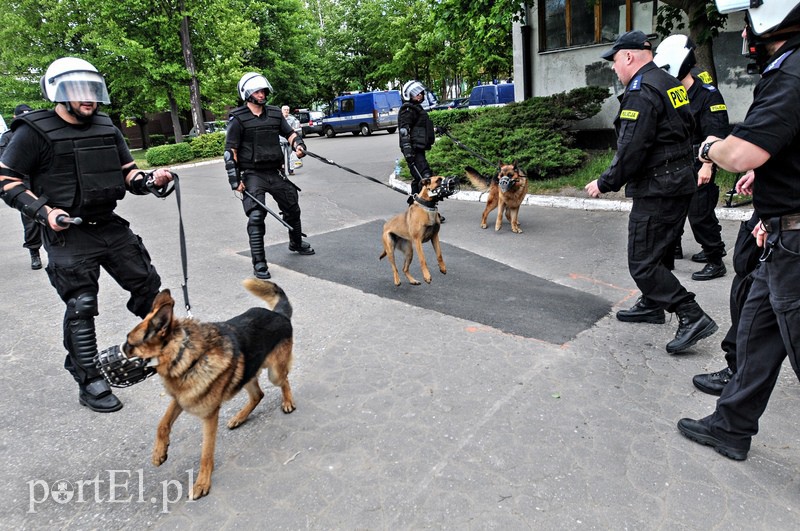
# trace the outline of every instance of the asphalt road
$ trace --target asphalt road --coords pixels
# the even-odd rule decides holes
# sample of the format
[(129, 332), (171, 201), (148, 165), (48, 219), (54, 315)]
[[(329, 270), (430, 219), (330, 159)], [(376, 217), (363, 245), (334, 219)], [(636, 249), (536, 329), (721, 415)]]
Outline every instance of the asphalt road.
[[(625, 256), (627, 216), (624, 211), (523, 206), (520, 217), (525, 233), (479, 229), (482, 203), (446, 200), (441, 209), (448, 219), (441, 232), (448, 275), (433, 271), (432, 285), (394, 287), (388, 263), (379, 260), (381, 223), (405, 208), (405, 195), (307, 157), (293, 180), (300, 186), (304, 228), (318, 253), (306, 258), (288, 253), (286, 230), (268, 220), (267, 242), (273, 280), (285, 289), (294, 307), (295, 363), (290, 377), (298, 409), (290, 416), (279, 412), (279, 391), (261, 378), (267, 396), (244, 425), (233, 431), (220, 427), (211, 495), (197, 502), (184, 499), (198, 468), (202, 431), (198, 420), (182, 416), (174, 427), (168, 461), (156, 469), (149, 461), (155, 428), (169, 401), (157, 377), (117, 392), (126, 407), (114, 414), (99, 415), (77, 405), (77, 387), (61, 366), (63, 306), (42, 271), (30, 271), (17, 212), (0, 207), (0, 252), (4, 275), (0, 293), (3, 429), (0, 433), (0, 521), (9, 529), (255, 528), (288, 529), (794, 529), (800, 527), (798, 480), (800, 439), (795, 420), (800, 391), (791, 370), (783, 371), (747, 461), (733, 462), (680, 436), (674, 425), (680, 417), (710, 414), (715, 399), (693, 389), (691, 375), (723, 367), (719, 342), (730, 321), (727, 306), (730, 276), (700, 284), (689, 279), (699, 265), (679, 260), (676, 273), (722, 330), (687, 353), (672, 357), (663, 350), (678, 326), (675, 318), (662, 325), (619, 323), (613, 312), (632, 303), (638, 294), (627, 272)], [(180, 174), (189, 263), (188, 289), (195, 319), (221, 321), (259, 303), (239, 285), (251, 272), (242, 206), (228, 187), (221, 162), (175, 169)], [(178, 316), (184, 317), (176, 198), (127, 197), (117, 210), (142, 237), (166, 286), (176, 298)], [(385, 181), (399, 153), (396, 136), (378, 133), (368, 137), (307, 138), (309, 150)], [(97, 328), (100, 348), (120, 342), (138, 320), (125, 310), (126, 294), (103, 274)], [(731, 248), (739, 223), (723, 220), (723, 236)], [(245, 397), (237, 397), (223, 407), (223, 420), (240, 408)], [(683, 250), (689, 255), (700, 248), (686, 236)]]

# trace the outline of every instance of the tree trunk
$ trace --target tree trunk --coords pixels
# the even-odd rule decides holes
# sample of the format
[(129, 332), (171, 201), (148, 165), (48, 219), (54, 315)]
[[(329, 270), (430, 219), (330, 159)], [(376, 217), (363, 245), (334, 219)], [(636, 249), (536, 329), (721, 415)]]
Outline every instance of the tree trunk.
[(183, 142), (183, 135), (180, 123), (179, 112), (178, 106), (173, 94), (172, 90), (168, 90), (168, 96), (170, 111), (170, 115), (176, 144)]
[[(196, 75), (196, 66), (194, 61), (190, 35), (190, 17), (184, 14), (181, 19), (180, 32), (180, 36), (185, 64), (190, 77), (190, 99), (193, 123), (199, 136), (205, 133), (202, 113), (199, 82)], [(181, 13), (185, 13), (185, 1), (181, 0), (179, 6)]]

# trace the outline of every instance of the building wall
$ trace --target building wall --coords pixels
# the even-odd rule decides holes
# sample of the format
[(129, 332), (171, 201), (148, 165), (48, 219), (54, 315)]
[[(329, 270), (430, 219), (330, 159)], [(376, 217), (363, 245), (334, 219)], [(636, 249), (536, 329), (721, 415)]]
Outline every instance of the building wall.
[[(580, 123), (579, 127), (585, 129), (600, 129), (611, 128), (619, 107), (617, 97), (623, 94), (624, 88), (619, 82), (608, 61), (601, 59), (600, 55), (609, 48), (609, 44), (603, 44), (540, 52), (537, 6), (534, 2), (530, 9), (528, 20), (532, 28), (531, 49), (530, 53), (533, 84), (532, 96), (545, 96), (589, 85), (610, 87), (611, 97), (605, 101), (599, 114)], [(746, 74), (746, 59), (741, 56), (742, 45), (740, 19), (736, 17), (732, 22), (729, 18), (729, 25), (738, 25), (732, 29), (726, 29), (713, 43), (714, 54), (719, 86), (728, 107), (730, 120), (733, 124), (743, 119), (752, 99), (752, 91), (758, 77)], [(515, 92), (517, 100), (523, 99), (524, 89), (523, 84), (522, 41), (520, 24), (515, 23), (513, 30), (514, 64)], [(652, 2), (634, 3), (633, 29), (639, 29), (647, 33), (655, 33), (655, 8)]]

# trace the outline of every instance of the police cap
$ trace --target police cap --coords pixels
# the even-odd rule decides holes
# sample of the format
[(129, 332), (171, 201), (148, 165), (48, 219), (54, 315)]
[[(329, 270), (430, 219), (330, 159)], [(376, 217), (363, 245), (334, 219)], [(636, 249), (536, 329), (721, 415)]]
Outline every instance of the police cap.
[(604, 53), (601, 57), (609, 61), (613, 61), (615, 53), (620, 50), (644, 50), (642, 49), (652, 50), (652, 46), (646, 34), (639, 30), (633, 30), (620, 35), (609, 50)]

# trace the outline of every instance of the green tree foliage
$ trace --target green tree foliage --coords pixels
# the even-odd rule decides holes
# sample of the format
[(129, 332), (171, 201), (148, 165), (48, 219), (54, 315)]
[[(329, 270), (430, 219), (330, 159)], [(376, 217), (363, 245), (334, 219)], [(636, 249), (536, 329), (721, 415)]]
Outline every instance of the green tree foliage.
[[(503, 107), (434, 112), (430, 115), (437, 126), (445, 125), (451, 135), (473, 151), (493, 163), (515, 161), (528, 171), (529, 178), (558, 176), (573, 170), (583, 162), (584, 154), (581, 150), (571, 147), (573, 142), (569, 129), (575, 122), (599, 113), (602, 102), (611, 95), (607, 88), (595, 87), (584, 87), (546, 97), (538, 97)], [(485, 172), (491, 172), (493, 168), (453, 142), (449, 137), (443, 136), (434, 144), (428, 159), (436, 174), (463, 175), (465, 166), (471, 166)]]

